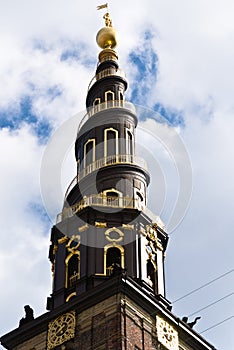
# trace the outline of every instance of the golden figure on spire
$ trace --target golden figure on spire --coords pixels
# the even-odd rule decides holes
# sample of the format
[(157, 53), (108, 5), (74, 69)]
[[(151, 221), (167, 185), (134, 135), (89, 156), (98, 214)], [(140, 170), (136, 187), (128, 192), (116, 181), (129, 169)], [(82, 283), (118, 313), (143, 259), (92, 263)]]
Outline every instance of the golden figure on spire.
[(103, 49), (108, 49), (106, 48), (112, 49), (116, 47), (117, 43), (116, 37), (116, 33), (113, 27), (112, 26), (112, 22), (108, 8), (108, 3), (105, 4), (97, 6), (97, 10), (107, 8), (107, 11), (103, 17), (105, 21), (105, 27), (99, 30), (99, 31), (97, 34), (96, 40), (99, 46)]
[(112, 20), (111, 20), (109, 12), (107, 12), (103, 17), (105, 20), (106, 27), (112, 27)]

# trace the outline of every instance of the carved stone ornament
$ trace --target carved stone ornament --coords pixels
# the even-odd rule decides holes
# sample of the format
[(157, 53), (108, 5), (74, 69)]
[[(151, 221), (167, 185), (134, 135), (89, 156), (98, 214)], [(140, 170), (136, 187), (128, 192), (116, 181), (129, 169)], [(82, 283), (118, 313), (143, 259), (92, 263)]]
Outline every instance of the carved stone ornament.
[(47, 350), (48, 350), (52, 349), (75, 337), (75, 324), (76, 320), (75, 315), (75, 311), (72, 311), (67, 313), (60, 316), (54, 320), (49, 323), (48, 327), (48, 331)]
[(157, 337), (159, 342), (167, 349), (170, 350), (179, 350), (178, 333), (175, 328), (171, 325), (165, 320), (159, 316), (157, 314), (156, 319)]

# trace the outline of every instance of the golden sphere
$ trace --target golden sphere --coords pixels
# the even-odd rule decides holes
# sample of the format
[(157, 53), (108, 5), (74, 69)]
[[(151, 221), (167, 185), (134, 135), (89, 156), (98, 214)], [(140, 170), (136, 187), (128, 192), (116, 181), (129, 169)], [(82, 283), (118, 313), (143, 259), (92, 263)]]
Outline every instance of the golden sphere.
[(98, 33), (97, 32), (96, 40), (99, 47), (103, 49), (108, 48), (115, 48), (117, 44), (116, 33), (113, 27), (105, 27), (101, 29), (100, 29)]

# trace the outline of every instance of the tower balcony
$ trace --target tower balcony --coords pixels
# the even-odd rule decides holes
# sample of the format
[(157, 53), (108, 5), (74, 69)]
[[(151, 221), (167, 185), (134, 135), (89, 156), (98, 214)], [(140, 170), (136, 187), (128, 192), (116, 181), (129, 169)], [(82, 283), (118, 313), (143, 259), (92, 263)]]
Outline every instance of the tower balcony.
[(120, 164), (129, 164), (138, 166), (142, 168), (147, 171), (148, 167), (147, 166), (147, 162), (142, 158), (130, 155), (126, 155), (118, 154), (120, 155), (115, 155), (102, 158), (95, 161), (91, 163), (86, 167), (83, 169), (79, 171), (78, 175), (74, 177), (67, 189), (66, 193), (65, 194), (65, 200), (72, 189), (73, 189), (76, 184), (86, 176), (93, 172), (105, 167)]
[(102, 194), (94, 195), (86, 196), (79, 202), (67, 208), (64, 208), (62, 212), (57, 215), (56, 224), (66, 219), (71, 217), (80, 212), (84, 209), (88, 207), (98, 207), (118, 209), (136, 209), (140, 211), (144, 210), (145, 206), (142, 203), (139, 198), (134, 199), (129, 197), (116, 197), (108, 196)]
[[(103, 70), (96, 74), (92, 79), (88, 87), (88, 91), (98, 80), (108, 77), (115, 76), (120, 77), (125, 80), (126, 80), (126, 76), (123, 70), (119, 69), (117, 69), (112, 67)], [(108, 60), (112, 57), (109, 57), (105, 60)]]
[(117, 108), (125, 109), (130, 110), (131, 113), (136, 114), (136, 110), (135, 106), (131, 103), (126, 101), (120, 100), (110, 100), (93, 106), (93, 107), (88, 108), (88, 111), (82, 119), (78, 127), (78, 132), (79, 132), (85, 123), (93, 116), (98, 113), (103, 111), (112, 109)]

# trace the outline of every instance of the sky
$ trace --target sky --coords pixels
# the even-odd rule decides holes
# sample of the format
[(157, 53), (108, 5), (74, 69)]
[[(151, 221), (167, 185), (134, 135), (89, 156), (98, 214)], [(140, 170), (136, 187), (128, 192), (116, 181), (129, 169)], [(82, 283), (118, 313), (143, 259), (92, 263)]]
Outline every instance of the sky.
[[(172, 303), (174, 313), (179, 317), (188, 316), (192, 320), (197, 316), (202, 316), (195, 329), (218, 349), (227, 350), (234, 348), (234, 269), (233, 248), (234, 140), (233, 136), (234, 124), (234, 76), (234, 41), (233, 1), (145, 0), (111, 1), (109, 3), (114, 26), (118, 32), (119, 44), (117, 48), (120, 66), (126, 73), (129, 84), (126, 99), (141, 107), (137, 145), (140, 153), (145, 154), (150, 167), (151, 183), (149, 190), (149, 208), (163, 220), (170, 236), (166, 259), (166, 283), (167, 297)], [(0, 66), (1, 87), (0, 92), (0, 153), (1, 169), (0, 186), (1, 192), (0, 213), (1, 228), (0, 263), (0, 335), (18, 327), (18, 322), (24, 315), (23, 305), (30, 304), (33, 308), (36, 317), (45, 312), (46, 299), (51, 293), (51, 274), (48, 256), (50, 229), (56, 220), (53, 213), (61, 211), (63, 195), (68, 184), (75, 175), (75, 161), (72, 151), (75, 134), (73, 126), (78, 124), (84, 114), (87, 86), (94, 75), (99, 49), (95, 42), (96, 33), (103, 26), (102, 11), (96, 11), (97, 1), (34, 0), (6, 1), (0, 0), (0, 41), (1, 45)], [(45, 159), (51, 147), (57, 155), (60, 151), (58, 143), (52, 141), (66, 128), (72, 136), (66, 139), (62, 165), (56, 180), (60, 185), (45, 196), (45, 184), (41, 179), (45, 173)], [(53, 174), (48, 173), (48, 180), (53, 185)], [(55, 206), (50, 210), (51, 200)], [(158, 114), (163, 117), (157, 122)]]

